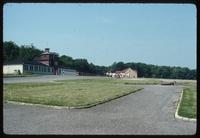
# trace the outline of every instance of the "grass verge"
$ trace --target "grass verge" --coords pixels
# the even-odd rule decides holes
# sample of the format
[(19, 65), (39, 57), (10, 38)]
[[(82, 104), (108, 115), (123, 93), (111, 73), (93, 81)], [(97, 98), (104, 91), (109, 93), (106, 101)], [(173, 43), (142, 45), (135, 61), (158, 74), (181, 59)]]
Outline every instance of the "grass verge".
[(196, 85), (194, 84), (190, 84), (192, 85), (187, 86), (183, 89), (183, 93), (179, 109), (178, 110), (178, 115), (183, 117), (192, 118), (196, 118), (197, 114), (197, 92)]
[(115, 80), (95, 79), (90, 79), (88, 80), (71, 80), (59, 81), (56, 83), (51, 82), (45, 83), (24, 83), (8, 84), (4, 84), (3, 87), (4, 90), (3, 95), (3, 99), (6, 101), (11, 101), (29, 103), (35, 104), (52, 105), (57, 106), (80, 107), (89, 106), (101, 103), (123, 96), (139, 90), (142, 88), (137, 86), (131, 85), (127, 85), (122, 81), (116, 82)]

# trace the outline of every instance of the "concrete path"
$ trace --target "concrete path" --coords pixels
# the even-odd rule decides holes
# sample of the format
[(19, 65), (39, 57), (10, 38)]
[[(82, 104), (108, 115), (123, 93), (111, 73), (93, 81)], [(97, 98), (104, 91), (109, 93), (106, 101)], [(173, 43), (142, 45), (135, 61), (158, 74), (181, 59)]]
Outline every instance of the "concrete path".
[(158, 135), (156, 134), (163, 135), (191, 135), (196, 133), (196, 122), (187, 122), (180, 120), (174, 119), (174, 114), (176, 109), (177, 101), (180, 95), (181, 91), (181, 86), (163, 86), (155, 85), (153, 86), (146, 86), (143, 90), (118, 99), (114, 100), (110, 102), (86, 109), (56, 109), (23, 105), (5, 104), (4, 102), (3, 117), (3, 122), (4, 132), (7, 134), (120, 134), (127, 135), (125, 134), (140, 135)]

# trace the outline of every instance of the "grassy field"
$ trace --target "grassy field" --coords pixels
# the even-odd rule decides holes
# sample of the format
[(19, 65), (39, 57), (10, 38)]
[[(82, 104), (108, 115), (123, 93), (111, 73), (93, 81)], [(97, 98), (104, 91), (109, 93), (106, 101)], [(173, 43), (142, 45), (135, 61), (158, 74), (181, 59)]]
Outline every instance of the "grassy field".
[(196, 85), (195, 83), (191, 83), (187, 85), (186, 85), (184, 89), (183, 88), (183, 93), (181, 101), (180, 106), (178, 113), (178, 115), (183, 116), (181, 117), (196, 118), (197, 114), (197, 92)]
[(119, 80), (101, 79), (89, 79), (87, 80), (69, 80), (52, 82), (44, 83), (28, 83), (4, 84), (3, 87), (4, 90), (3, 97), (5, 101), (13, 101), (29, 103), (49, 105), (64, 106), (72, 107), (89, 106), (118, 97), (134, 92), (141, 89), (141, 87), (137, 87), (133, 85), (128, 85), (124, 84), (128, 81)]

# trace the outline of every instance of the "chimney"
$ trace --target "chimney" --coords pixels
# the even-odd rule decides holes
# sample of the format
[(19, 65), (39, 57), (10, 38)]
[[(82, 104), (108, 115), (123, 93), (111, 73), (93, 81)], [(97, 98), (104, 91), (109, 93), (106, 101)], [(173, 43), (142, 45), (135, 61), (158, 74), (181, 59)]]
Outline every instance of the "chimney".
[(45, 53), (49, 53), (49, 48), (45, 48)]

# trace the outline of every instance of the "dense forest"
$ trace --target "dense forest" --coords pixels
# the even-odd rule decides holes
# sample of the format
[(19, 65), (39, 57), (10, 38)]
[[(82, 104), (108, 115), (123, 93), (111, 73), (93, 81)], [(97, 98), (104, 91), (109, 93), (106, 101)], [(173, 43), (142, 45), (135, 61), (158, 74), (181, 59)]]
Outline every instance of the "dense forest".
[[(180, 67), (160, 66), (142, 63), (136, 63), (132, 62), (128, 63), (120, 62), (114, 62), (112, 65), (108, 66), (101, 66), (95, 65), (92, 63), (88, 63), (87, 59), (73, 59), (72, 57), (65, 55), (61, 55), (63, 56), (59, 56), (59, 65), (65, 66), (72, 69), (75, 69), (80, 72), (83, 72), (88, 75), (105, 75), (105, 73), (109, 71), (114, 72), (117, 70), (122, 70), (129, 67), (138, 71), (138, 77), (153, 78), (161, 78), (182, 79), (196, 79), (196, 70), (194, 69), (190, 69), (186, 67)], [(39, 56), (43, 51), (36, 48), (35, 46), (31, 45), (25, 45), (19, 46), (13, 42), (11, 41), (7, 41), (3, 43), (3, 59), (4, 63), (7, 62), (27, 61), (31, 61), (35, 57)]]

